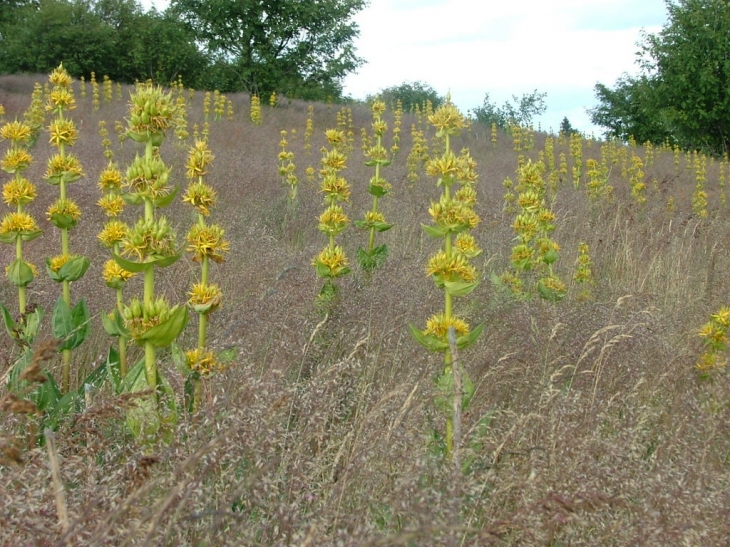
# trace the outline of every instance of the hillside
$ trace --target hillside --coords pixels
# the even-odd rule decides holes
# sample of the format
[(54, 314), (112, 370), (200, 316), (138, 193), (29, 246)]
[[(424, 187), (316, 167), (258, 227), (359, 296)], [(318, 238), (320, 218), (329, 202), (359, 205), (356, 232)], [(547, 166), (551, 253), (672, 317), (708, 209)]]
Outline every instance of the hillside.
[[(698, 330), (728, 301), (730, 274), (728, 205), (724, 201), (729, 162), (667, 150), (581, 140), (583, 171), (574, 185), (575, 158), (567, 138), (537, 133), (517, 151), (513, 135), (476, 125), (451, 140), (455, 152), (467, 147), (476, 163), (479, 224), (472, 232), (483, 251), (473, 261), (482, 282), (454, 305), (460, 316), (485, 329), (476, 343), (458, 354), (477, 390), (463, 420), (463, 472), (456, 474), (435, 448), (433, 431), (443, 431), (443, 415), (434, 409), (434, 377), (440, 373), (442, 357), (416, 344), (407, 325), (420, 327), (442, 306), (442, 296), (425, 271), (439, 244), (421, 229), (441, 191), (420, 165), (416, 182), (408, 179), (413, 125), (424, 130), (430, 152), (439, 145), (422, 115), (404, 113), (399, 154), (381, 173), (394, 187), (379, 208), (394, 228), (377, 235), (390, 251), (384, 266), (369, 275), (358, 269), (355, 256), (368, 234), (351, 226), (338, 238), (350, 259), (353, 273), (338, 280), (339, 294), (324, 316), (314, 305), (322, 284), (311, 263), (327, 241), (316, 225), (323, 206), (318, 180), (307, 180), (306, 167), (318, 169), (326, 131), (351, 109), (354, 144), (343, 172), (352, 189), (347, 215), (360, 219), (372, 202), (366, 185), (373, 173), (361, 152), (361, 127), (371, 133), (369, 107), (314, 104), (312, 149), (303, 146), (309, 103), (281, 99), (275, 108), (263, 105), (261, 125), (250, 122), (248, 95), (233, 95), (233, 115), (210, 123), (209, 147), (215, 157), (207, 180), (220, 197), (211, 217), (224, 228), (231, 245), (226, 262), (213, 265), (211, 275), (223, 292), (224, 306), (210, 318), (209, 335), (214, 349), (237, 348), (237, 356), (227, 369), (204, 381), (204, 401), (198, 414), (181, 413), (173, 439), (140, 446), (125, 428), (124, 411), (130, 402), (104, 386), (86, 409), (62, 422), (55, 436), (71, 526), (64, 537), (58, 522), (46, 447), (27, 447), (31, 419), (0, 407), (0, 509), (0, 545), (327, 545), (722, 545), (730, 533), (730, 390), (725, 369), (701, 374), (694, 368), (704, 349)], [(71, 235), (71, 247), (92, 262), (84, 278), (72, 284), (73, 295), (86, 299), (93, 318), (90, 338), (74, 352), (73, 388), (104, 359), (113, 340), (102, 330), (100, 316), (114, 306), (114, 294), (100, 278), (108, 253), (96, 240), (104, 222), (96, 180), (107, 162), (98, 130), (100, 120), (108, 125), (115, 161), (126, 166), (140, 149), (132, 140), (117, 141), (113, 122), (126, 119), (129, 88), (94, 110), (90, 94), (82, 100), (76, 81), (78, 108), (71, 113), (82, 135), (73, 149), (88, 175), (68, 188), (84, 214)], [(497, 279), (511, 267), (515, 214), (506, 209), (504, 179), (517, 180), (518, 155), (537, 163), (549, 142), (554, 145), (555, 181), (548, 193), (557, 228), (549, 235), (561, 248), (554, 272), (568, 287), (562, 301), (514, 297)], [(42, 133), (26, 176), (38, 186), (38, 198), (28, 207), (46, 232), (24, 246), (25, 257), (42, 271), (28, 289), (29, 299), (48, 311), (41, 338), (51, 335), (47, 317), (61, 290), (42, 270), (45, 258), (57, 253), (59, 235), (44, 215), (57, 193), (42, 180), (51, 147)], [(158, 274), (159, 291), (182, 304), (199, 268), (187, 256)], [(23, 115), (37, 77), (0, 77), (0, 99), (7, 121)], [(297, 204), (291, 208), (276, 166), (283, 129), (300, 179)], [(171, 132), (159, 150), (177, 186), (186, 187), (185, 165), (191, 138), (181, 146)], [(588, 159), (601, 160), (604, 153), (611, 192), (589, 197)], [(166, 211), (181, 240), (196, 217), (179, 198)], [(580, 242), (587, 244), (594, 283), (586, 287), (573, 280)], [(160, 352), (160, 366), (181, 402), (184, 382), (168, 353)], [(202, 93), (196, 92), (188, 109), (188, 124), (203, 124)], [(8, 336), (2, 337), (3, 376), (18, 352)], [(2, 281), (0, 302), (16, 311), (16, 288)], [(643, 171), (646, 203), (638, 203), (630, 179)], [(698, 207), (696, 163), (705, 176), (706, 207)], [(178, 342), (185, 348), (196, 340), (194, 318)], [(1, 246), (2, 265), (13, 261), (12, 245)], [(43, 365), (57, 378), (61, 361), (56, 357)], [(124, 294), (139, 293), (142, 279), (132, 279)], [(388, 110), (386, 144), (391, 145), (393, 113)], [(642, 168), (630, 171), (632, 155), (641, 159)], [(560, 173), (560, 153), (566, 154), (566, 172)]]

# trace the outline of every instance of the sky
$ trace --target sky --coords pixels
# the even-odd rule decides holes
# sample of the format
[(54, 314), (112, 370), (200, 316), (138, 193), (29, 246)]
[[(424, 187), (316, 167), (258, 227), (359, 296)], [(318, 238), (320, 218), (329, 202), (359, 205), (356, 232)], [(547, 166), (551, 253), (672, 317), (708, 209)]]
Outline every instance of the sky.
[[(636, 58), (641, 32), (656, 33), (667, 21), (665, 0), (371, 0), (368, 6), (354, 17), (361, 33), (354, 43), (357, 54), (367, 62), (344, 80), (344, 93), (360, 100), (385, 88), (408, 82), (425, 82), (442, 95), (449, 93), (454, 103), (464, 112), (482, 105), (487, 93), (491, 102), (501, 106), (504, 102), (535, 91), (546, 94), (547, 113), (534, 121), (544, 129), (557, 130), (563, 117), (568, 117), (573, 127), (588, 133), (601, 131), (591, 124), (586, 109), (596, 106), (594, 87), (597, 82), (611, 87), (623, 73), (637, 74)], [(164, 10), (168, 0), (141, 0), (142, 6)]]

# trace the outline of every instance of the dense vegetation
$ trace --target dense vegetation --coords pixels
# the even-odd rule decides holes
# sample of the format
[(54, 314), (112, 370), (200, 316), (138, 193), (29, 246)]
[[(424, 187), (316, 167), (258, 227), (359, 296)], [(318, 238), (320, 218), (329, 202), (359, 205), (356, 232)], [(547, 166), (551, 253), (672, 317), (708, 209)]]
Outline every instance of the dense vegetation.
[(72, 76), (106, 75), (115, 81), (131, 83), (149, 79), (166, 84), (182, 77), (186, 84), (195, 88), (226, 91), (246, 91), (267, 97), (274, 91), (293, 97), (322, 100), (342, 97), (342, 78), (363, 63), (354, 52), (352, 42), (359, 32), (351, 17), (366, 5), (362, 0), (329, 0), (314, 2), (205, 1), (175, 0), (163, 14), (153, 10), (145, 12), (136, 0), (14, 0), (0, 5), (0, 73), (48, 73), (62, 62)]
[[(237, 357), (203, 377), (201, 408), (190, 414), (185, 408), (188, 372), (173, 351), (158, 350), (159, 371), (178, 408), (179, 421), (163, 436), (140, 444), (127, 427), (129, 415), (149, 392), (117, 392), (111, 375), (53, 422), (29, 394), (2, 387), (0, 410), (0, 542), (5, 544), (144, 545), (618, 545), (722, 544), (728, 534), (730, 438), (726, 355), (730, 261), (721, 244), (730, 234), (727, 218), (728, 161), (661, 146), (641, 146), (535, 133), (526, 128), (505, 132), (476, 124), (451, 137), (452, 150), (469, 150), (474, 162), (476, 203), (465, 217), (480, 251), (461, 272), (482, 280), (454, 309), (470, 325), (484, 325), (481, 337), (457, 355), (473, 384), (452, 458), (444, 457), (443, 384), (444, 359), (418, 345), (408, 330), (443, 308), (443, 294), (426, 275), (441, 241), (423, 232), (443, 199), (432, 164), (449, 149), (423, 113), (403, 113), (400, 151), (379, 172), (393, 186), (377, 208), (394, 226), (377, 237), (389, 250), (380, 267), (368, 273), (354, 261), (357, 247), (366, 247), (367, 231), (347, 227), (336, 242), (353, 259), (324, 315), (315, 305), (322, 286), (312, 261), (321, 251), (322, 197), (317, 172), (330, 127), (348, 136), (345, 176), (351, 191), (341, 210), (356, 219), (371, 207), (372, 159), (359, 150), (393, 146), (396, 113), (386, 110), (377, 126), (366, 106), (343, 108), (294, 100), (252, 110), (251, 96), (236, 94), (219, 120), (207, 106), (209, 160), (205, 179), (220, 196), (212, 213), (231, 243), (226, 262), (210, 266), (224, 301), (208, 328), (208, 344), (217, 354), (237, 348)], [(129, 88), (98, 103), (74, 81), (78, 107), (63, 117), (79, 121), (79, 138), (72, 150), (87, 173), (68, 189), (84, 216), (72, 233), (72, 246), (91, 261), (86, 275), (73, 282), (73, 299), (85, 298), (90, 314), (88, 338), (73, 353), (70, 390), (82, 389), (86, 375), (105, 363), (112, 340), (100, 324), (116, 299), (102, 279), (109, 252), (96, 242), (107, 220), (96, 204), (104, 194), (94, 181), (107, 167), (107, 150), (122, 165), (131, 165), (142, 145), (97, 133), (97, 128), (130, 118)], [(47, 159), (56, 153), (43, 133), (24, 176), (38, 185), (37, 199), (25, 206), (45, 233), (23, 245), (23, 260), (38, 264), (58, 252), (58, 232), (42, 214), (57, 197), (43, 180)], [(176, 186), (203, 164), (191, 162), (192, 133), (205, 131), (205, 96), (178, 89), (174, 96), (184, 99), (188, 134), (171, 128), (159, 151)], [(33, 359), (21, 372), (28, 383), (59, 376), (64, 365), (48, 314), (42, 321)], [(200, 276), (200, 262), (183, 258), (158, 272), (156, 294), (182, 304)], [(15, 76), (0, 79), (0, 100), (10, 121), (28, 109), (34, 78)], [(52, 308), (61, 288), (48, 275), (39, 273), (27, 288), (28, 310)], [(171, 229), (182, 235), (201, 217), (177, 196), (168, 206)], [(3, 385), (22, 349), (3, 336)], [(17, 289), (4, 281), (0, 301), (15, 309)], [(193, 318), (179, 340), (181, 348), (196, 347)], [(147, 284), (137, 275), (124, 288), (133, 294)], [(4, 265), (13, 261), (13, 247), (2, 245)], [(142, 346), (132, 346), (129, 362), (142, 358)], [(298, 175), (298, 191), (292, 195), (290, 173)], [(36, 428), (48, 425), (47, 438)]]
[(641, 71), (637, 77), (623, 75), (612, 88), (600, 83), (595, 87), (598, 104), (592, 111), (592, 122), (606, 129), (605, 137), (627, 140), (632, 135), (638, 142), (675, 143), (684, 149), (702, 150), (706, 152), (720, 155), (730, 151), (730, 45), (727, 37), (730, 32), (730, 7), (726, 0), (666, 0), (669, 21), (659, 33), (644, 35), (638, 52)]

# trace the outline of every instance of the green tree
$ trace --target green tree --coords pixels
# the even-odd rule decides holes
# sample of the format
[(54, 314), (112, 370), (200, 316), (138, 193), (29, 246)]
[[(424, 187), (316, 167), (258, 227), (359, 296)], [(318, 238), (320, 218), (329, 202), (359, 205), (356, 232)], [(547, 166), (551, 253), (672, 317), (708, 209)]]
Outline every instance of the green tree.
[(233, 90), (243, 89), (265, 96), (275, 92), (291, 97), (310, 99), (342, 96), (342, 78), (362, 64), (362, 60), (356, 56), (353, 41), (358, 34), (358, 26), (350, 19), (368, 4), (365, 0), (172, 0), (168, 12), (184, 24), (215, 60), (213, 73), (218, 80), (235, 86)]
[(566, 115), (562, 120), (559, 129), (559, 133), (563, 135), (569, 136), (576, 133), (579, 133), (579, 131), (573, 127)]
[(726, 0), (666, 0), (668, 21), (659, 33), (643, 35), (638, 54), (641, 73), (639, 77), (633, 78), (626, 76), (618, 81), (614, 90), (598, 83), (596, 90), (599, 105), (591, 111), (593, 122), (607, 128), (608, 132), (625, 139), (626, 133), (633, 134), (637, 140), (661, 140), (667, 136), (684, 148), (704, 150), (709, 153), (719, 154), (728, 151), (730, 143), (730, 3)]
[[(434, 109), (438, 108), (444, 101), (444, 97), (440, 96), (437, 91), (428, 84), (420, 81), (414, 82), (405, 82), (399, 85), (384, 88), (376, 95), (391, 108), (394, 109), (398, 100), (400, 100), (404, 111), (408, 112), (413, 110), (417, 107), (422, 108), (426, 101), (430, 101)], [(375, 101), (376, 96), (368, 96), (366, 101), (371, 102)]]
[(512, 102), (507, 101), (500, 107), (491, 101), (487, 92), (482, 105), (470, 111), (472, 116), (477, 122), (490, 126), (494, 124), (501, 128), (506, 128), (511, 125), (518, 125), (524, 127), (532, 125), (533, 119), (543, 114), (547, 110), (546, 101), (547, 93), (541, 93), (536, 90), (528, 94), (523, 94), (519, 99), (516, 95), (512, 95)]
[(204, 82), (210, 63), (208, 58), (197, 46), (194, 36), (170, 16), (153, 11), (144, 12), (136, 0), (39, 0), (38, 4), (17, 5), (12, 12), (12, 16), (3, 29), (3, 46), (0, 50), (0, 73), (47, 73), (62, 63), (71, 75), (76, 77), (94, 72), (98, 75), (108, 75), (112, 80), (124, 82), (150, 79), (166, 84), (182, 73), (186, 85), (197, 86)]

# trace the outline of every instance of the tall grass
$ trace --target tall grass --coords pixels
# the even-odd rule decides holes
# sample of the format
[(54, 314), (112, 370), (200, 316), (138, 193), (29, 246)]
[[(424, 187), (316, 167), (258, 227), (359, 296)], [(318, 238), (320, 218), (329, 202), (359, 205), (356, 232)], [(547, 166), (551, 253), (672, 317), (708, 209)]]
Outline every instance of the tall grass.
[[(383, 214), (397, 221), (388, 233), (389, 258), (367, 284), (357, 271), (338, 280), (341, 301), (324, 320), (312, 307), (319, 288), (310, 262), (323, 245), (316, 224), (322, 209), (318, 184), (301, 181), (297, 216), (291, 217), (275, 161), (282, 128), (306, 127), (308, 103), (279, 99), (276, 109), (261, 105), (261, 125), (250, 122), (248, 95), (231, 95), (237, 117), (211, 122), (208, 145), (217, 158), (208, 180), (219, 194), (215, 214), (231, 243), (227, 264), (210, 266), (226, 299), (207, 338), (211, 349), (239, 348), (238, 358), (209, 385), (209, 403), (197, 415), (183, 415), (169, 444), (152, 442), (142, 450), (125, 429), (123, 418), (139, 394), (114, 395), (107, 385), (58, 427), (55, 436), (59, 483), (65, 488), (66, 530), (59, 523), (47, 449), (28, 448), (26, 428), (36, 414), (4, 390), (0, 394), (0, 544), (11, 545), (502, 545), (724, 545), (729, 534), (730, 396), (726, 371), (713, 369), (704, 381), (694, 368), (705, 348), (699, 329), (728, 302), (730, 259), (724, 249), (730, 230), (718, 180), (721, 162), (708, 158), (703, 191), (707, 192), (707, 218), (692, 213), (696, 171), (674, 166), (674, 152), (655, 144), (652, 165), (644, 162), (645, 204), (633, 201), (629, 177), (621, 174), (621, 154), (608, 170), (613, 200), (591, 200), (584, 188), (574, 189), (569, 143), (554, 139), (555, 158), (565, 157), (552, 206), (556, 219), (552, 238), (561, 245), (559, 271), (570, 272), (582, 241), (591, 252), (592, 299), (576, 299), (581, 287), (571, 284), (563, 301), (517, 300), (485, 280), (510, 268), (514, 216), (503, 213), (503, 179), (516, 178), (517, 156), (510, 136), (499, 131), (496, 145), (491, 143), (491, 128), (475, 125), (451, 139), (454, 150), (468, 147), (476, 163), (479, 224), (472, 232), (484, 251), (473, 263), (482, 279), (458, 312), (471, 323), (484, 323), (484, 335), (459, 357), (476, 388), (462, 425), (462, 474), (428, 451), (429, 432), (445, 430), (446, 415), (434, 410), (435, 378), (444, 370), (442, 355), (426, 353), (408, 334), (407, 324), (428, 317), (444, 298), (424, 278), (432, 241), (420, 229), (440, 191), (423, 177), (409, 185), (406, 159), (413, 143), (407, 134), (387, 175), (395, 190), (381, 205)], [(93, 319), (89, 338), (79, 351), (79, 373), (71, 376), (72, 385), (98, 362), (110, 343), (98, 315), (116, 305), (114, 293), (99, 288), (106, 251), (93, 242), (105, 221), (93, 181), (108, 164), (94, 131), (82, 131), (74, 149), (89, 176), (73, 188), (84, 217), (74, 231), (74, 241), (90, 260), (89, 274), (74, 283), (74, 294), (85, 296)], [(181, 302), (200, 269), (183, 260), (157, 272), (156, 293)], [(0, 77), (0, 100), (10, 121), (27, 109), (36, 77)], [(129, 117), (124, 102), (101, 103), (96, 112), (90, 95), (79, 102), (74, 115), (88, 127)], [(346, 165), (353, 207), (370, 204), (366, 182), (373, 169), (353, 160)], [(58, 247), (53, 227), (39, 219), (44, 234), (23, 248), (23, 260), (38, 263)], [(327, 145), (322, 128), (336, 126), (336, 110), (314, 103), (311, 145), (316, 151)], [(40, 275), (28, 289), (28, 303), (49, 308), (57, 296), (51, 279)], [(189, 152), (167, 139), (159, 150), (179, 182)], [(176, 199), (168, 208), (171, 225), (180, 233), (196, 221), (196, 213)], [(52, 149), (40, 138), (25, 177), (40, 181)], [(179, 398), (185, 388), (167, 351), (160, 350), (158, 363)], [(113, 144), (119, 164), (131, 164), (137, 147), (128, 141)], [(362, 233), (346, 229), (337, 242), (350, 253), (362, 244)], [(54, 198), (40, 191), (27, 209), (38, 220)], [(188, 122), (203, 125), (202, 93), (188, 102)], [(534, 148), (519, 153), (536, 163), (548, 136), (536, 131)], [(58, 376), (62, 364), (51, 350), (36, 365)], [(354, 128), (372, 123), (368, 107), (352, 106)], [(3, 304), (17, 301), (17, 287), (4, 283), (0, 289)], [(600, 146), (584, 144), (581, 161), (600, 160)], [(290, 144), (297, 157), (307, 157), (303, 138)], [(142, 275), (128, 280), (129, 292), (142, 290)], [(191, 348), (197, 335), (187, 329), (180, 342)], [(415, 114), (403, 113), (404, 128), (419, 124)], [(2, 249), (3, 265), (15, 260), (10, 247)], [(622, 149), (645, 159), (643, 146)], [(3, 352), (12, 356), (11, 341), (2, 338)], [(44, 320), (40, 337), (51, 334)], [(424, 140), (434, 133), (422, 124)], [(143, 348), (130, 348), (135, 361)]]

